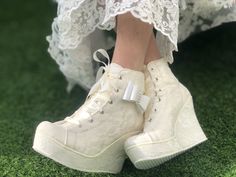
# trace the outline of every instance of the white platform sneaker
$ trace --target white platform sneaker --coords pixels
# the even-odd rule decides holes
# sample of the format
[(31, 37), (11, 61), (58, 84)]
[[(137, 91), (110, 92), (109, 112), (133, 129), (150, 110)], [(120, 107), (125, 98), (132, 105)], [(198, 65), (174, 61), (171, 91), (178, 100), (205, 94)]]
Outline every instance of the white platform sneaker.
[[(127, 69), (126, 69), (116, 64), (111, 64), (105, 67), (105, 72), (96, 84), (92, 88), (84, 104), (72, 115), (61, 121), (53, 123), (45, 121), (39, 124), (36, 131), (33, 147), (33, 149), (41, 154), (54, 160), (68, 167), (82, 171), (93, 172), (99, 172), (118, 173), (122, 168), (124, 160), (127, 157), (124, 150), (124, 143), (126, 139), (142, 131), (143, 127), (143, 114), (148, 104), (149, 99), (144, 95), (144, 73)], [(108, 58), (109, 57), (104, 50), (97, 50), (101, 53)], [(95, 59), (100, 61), (95, 54)]]
[(135, 166), (139, 169), (146, 169), (157, 166), (195, 146), (203, 142), (207, 139), (198, 121), (194, 110), (192, 98), (189, 92), (175, 77), (171, 71), (168, 64), (164, 58), (159, 60), (150, 62), (145, 69), (146, 85), (146, 95), (152, 98), (147, 110), (145, 113), (145, 121), (143, 133), (129, 138), (125, 143), (125, 149), (127, 154)]

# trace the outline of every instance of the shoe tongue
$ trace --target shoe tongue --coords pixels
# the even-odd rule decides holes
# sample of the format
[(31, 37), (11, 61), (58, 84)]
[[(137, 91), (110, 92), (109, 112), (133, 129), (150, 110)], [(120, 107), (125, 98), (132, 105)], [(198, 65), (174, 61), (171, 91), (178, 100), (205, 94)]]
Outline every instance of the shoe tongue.
[[(107, 72), (112, 75), (118, 75), (124, 68), (118, 64), (114, 63), (111, 63)], [(111, 89), (110, 86), (111, 88), (110, 82), (112, 82), (111, 80), (107, 78), (107, 79), (101, 81), (101, 91), (105, 91)]]
[(110, 67), (109, 71), (111, 72), (109, 73), (116, 74), (117, 74), (121, 72), (124, 68), (120, 65), (115, 63), (111, 63), (109, 67)]

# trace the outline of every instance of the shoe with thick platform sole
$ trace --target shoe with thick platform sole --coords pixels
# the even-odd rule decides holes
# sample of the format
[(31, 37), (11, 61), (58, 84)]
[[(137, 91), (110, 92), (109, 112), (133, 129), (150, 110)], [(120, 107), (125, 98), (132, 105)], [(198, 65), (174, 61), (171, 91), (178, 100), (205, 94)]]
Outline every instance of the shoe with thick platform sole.
[[(57, 162), (68, 167), (82, 171), (91, 172), (96, 172), (117, 173), (121, 171), (124, 161), (127, 157), (124, 150), (124, 142), (130, 137), (141, 132), (143, 128), (143, 113), (147, 107), (149, 101), (148, 97), (144, 95), (144, 73), (124, 68), (117, 64), (112, 63), (107, 65), (104, 73), (94, 86), (91, 89), (85, 102), (75, 113), (61, 121), (55, 122), (53, 123), (45, 121), (39, 124), (36, 130), (33, 146), (34, 150), (47, 157), (52, 159)], [(97, 57), (97, 53), (104, 55), (109, 61), (109, 57), (105, 50), (99, 49), (94, 55), (95, 60), (101, 62)]]
[(195, 146), (207, 140), (207, 139), (197, 119), (194, 109), (192, 97), (188, 89), (181, 84), (172, 73), (165, 58), (150, 62), (146, 67), (145, 71), (146, 83), (146, 95), (152, 98), (145, 114), (145, 118), (144, 129), (142, 133), (129, 138), (125, 143), (125, 150), (128, 156), (136, 167), (139, 169), (148, 169), (159, 165), (186, 151)]

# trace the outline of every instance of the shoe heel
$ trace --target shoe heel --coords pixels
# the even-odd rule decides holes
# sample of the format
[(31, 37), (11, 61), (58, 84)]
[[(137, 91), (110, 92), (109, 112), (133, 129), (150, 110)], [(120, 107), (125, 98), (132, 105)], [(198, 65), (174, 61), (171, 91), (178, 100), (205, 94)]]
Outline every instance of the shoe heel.
[(174, 136), (168, 139), (156, 142), (154, 141), (145, 143), (137, 144), (131, 139), (126, 141), (125, 145), (125, 149), (127, 154), (132, 162), (136, 168), (141, 169), (148, 169), (160, 165), (169, 160), (183, 153), (197, 145), (207, 140), (207, 138), (204, 133), (199, 123), (195, 113), (191, 96), (189, 96), (186, 101), (182, 108), (179, 112), (177, 119), (174, 126)]
[(202, 142), (207, 140), (207, 138), (204, 133), (202, 129), (196, 116), (193, 104), (192, 98), (190, 95), (187, 99), (187, 100), (182, 108), (179, 113), (175, 126), (175, 134), (176, 138), (178, 141), (179, 146), (184, 148), (194, 146)]

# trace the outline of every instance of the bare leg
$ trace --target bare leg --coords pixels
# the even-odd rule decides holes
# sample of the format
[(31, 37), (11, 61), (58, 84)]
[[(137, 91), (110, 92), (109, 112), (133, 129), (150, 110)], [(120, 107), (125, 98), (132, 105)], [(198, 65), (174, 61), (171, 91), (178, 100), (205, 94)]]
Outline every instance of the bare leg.
[(143, 22), (137, 18), (136, 18), (130, 13), (124, 13), (126, 14), (118, 15), (117, 18), (117, 25), (116, 29), (117, 35), (115, 47), (112, 61), (126, 68), (137, 70), (139, 71), (143, 69), (144, 62), (150, 40), (152, 33), (153, 26), (147, 23)]
[(145, 58), (144, 64), (148, 64), (150, 62), (154, 60), (160, 59), (161, 58), (159, 49), (158, 48), (154, 33), (153, 33), (151, 37), (147, 51)]

